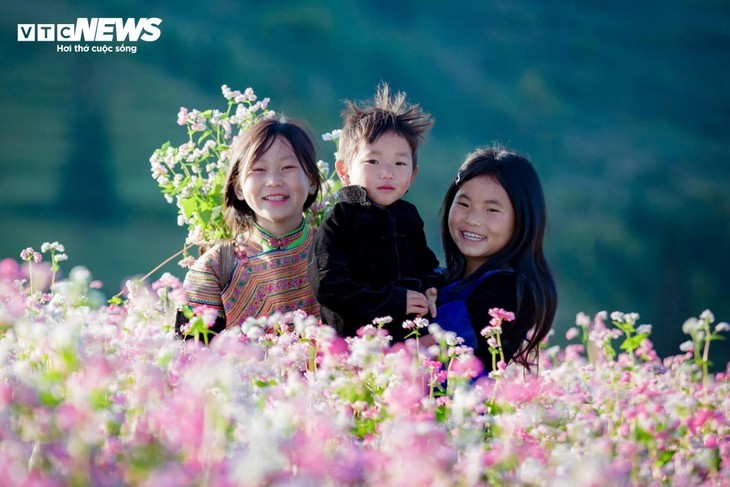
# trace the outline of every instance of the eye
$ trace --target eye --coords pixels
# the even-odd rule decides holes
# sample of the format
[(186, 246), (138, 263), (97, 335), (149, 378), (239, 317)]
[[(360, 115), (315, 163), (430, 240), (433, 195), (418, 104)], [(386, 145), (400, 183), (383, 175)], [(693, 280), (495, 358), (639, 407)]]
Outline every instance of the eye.
[(396, 164), (396, 166), (406, 166), (409, 164), (403, 161), (398, 161), (394, 164)]
[(297, 166), (292, 164), (290, 164), (282, 167), (282, 170), (285, 170), (296, 169)]
[(487, 208), (486, 212), (487, 211), (489, 213), (499, 213), (500, 211), (499, 209), (495, 208)]
[(265, 169), (262, 167), (251, 167), (249, 171), (250, 173), (259, 172), (265, 172)]
[(463, 208), (468, 208), (468, 206), (465, 202), (461, 201), (458, 201), (454, 203), (457, 205)]
[(379, 161), (378, 161), (374, 159), (370, 159), (365, 161), (366, 164), (379, 164)]

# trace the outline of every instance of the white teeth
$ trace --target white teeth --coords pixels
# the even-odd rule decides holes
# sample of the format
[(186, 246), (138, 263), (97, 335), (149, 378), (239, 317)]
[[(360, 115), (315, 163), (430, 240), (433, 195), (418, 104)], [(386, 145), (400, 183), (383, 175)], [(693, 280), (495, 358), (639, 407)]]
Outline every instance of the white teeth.
[(462, 232), (462, 236), (466, 239), (469, 240), (480, 241), (485, 239), (487, 237), (485, 237), (481, 235), (469, 232)]
[(268, 196), (263, 198), (264, 200), (271, 201), (281, 201), (287, 198), (285, 197), (287, 196), (279, 195), (271, 195), (273, 196)]

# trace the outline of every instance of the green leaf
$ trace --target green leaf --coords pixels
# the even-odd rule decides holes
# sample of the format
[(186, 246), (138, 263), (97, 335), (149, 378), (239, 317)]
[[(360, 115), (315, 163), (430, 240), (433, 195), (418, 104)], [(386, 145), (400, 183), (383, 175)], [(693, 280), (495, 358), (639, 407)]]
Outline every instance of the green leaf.
[(184, 216), (187, 218), (190, 218), (196, 208), (196, 201), (194, 197), (189, 198), (182, 198), (179, 200), (179, 204)]
[(620, 347), (621, 349), (626, 351), (631, 350), (636, 350), (639, 346), (648, 336), (648, 334), (638, 334), (640, 335), (635, 335), (628, 338), (624, 340)]
[(627, 334), (632, 333), (635, 331), (635, 327), (630, 323), (613, 321), (614, 325), (622, 331)]
[(207, 209), (199, 212), (199, 216), (203, 223), (207, 225), (210, 221), (212, 215), (212, 211)]
[(671, 450), (663, 450), (658, 456), (656, 462), (660, 467), (665, 465), (666, 464), (671, 460), (676, 452)]

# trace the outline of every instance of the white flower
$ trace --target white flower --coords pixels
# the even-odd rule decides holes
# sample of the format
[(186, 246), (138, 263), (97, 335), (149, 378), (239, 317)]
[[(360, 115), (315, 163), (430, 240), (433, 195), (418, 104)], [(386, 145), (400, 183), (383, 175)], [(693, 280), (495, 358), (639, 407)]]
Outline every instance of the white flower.
[(611, 313), (610, 316), (613, 321), (622, 322), (623, 322), (624, 316), (623, 312), (615, 311)]
[(691, 335), (699, 331), (703, 326), (701, 322), (696, 318), (693, 317), (686, 320), (682, 326), (682, 329), (685, 334), (689, 334)]
[(373, 324), (377, 326), (383, 326), (393, 321), (392, 317), (388, 316), (384, 316), (386, 317), (382, 317), (374, 318), (372, 321)]
[(322, 135), (322, 139), (325, 141), (332, 141), (337, 140), (341, 137), (342, 131), (341, 129), (337, 129), (327, 133), (326, 133)]
[(684, 342), (679, 346), (680, 351), (684, 352), (688, 352), (692, 350), (693, 348), (693, 341), (689, 340)]
[(718, 323), (715, 327), (715, 332), (717, 333), (726, 332), (730, 331), (730, 325), (726, 322), (720, 322), (722, 323)]
[(701, 319), (710, 322), (714, 322), (715, 318), (713, 313), (708, 309), (706, 309), (701, 313), (700, 318)]
[(648, 324), (642, 324), (637, 327), (636, 332), (638, 334), (646, 334), (648, 335), (652, 333), (652, 325)]

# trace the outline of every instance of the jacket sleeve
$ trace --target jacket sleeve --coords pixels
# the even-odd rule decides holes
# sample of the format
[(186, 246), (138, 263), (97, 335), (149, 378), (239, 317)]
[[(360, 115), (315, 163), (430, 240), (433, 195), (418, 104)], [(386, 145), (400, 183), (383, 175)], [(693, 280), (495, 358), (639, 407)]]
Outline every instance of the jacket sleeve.
[[(189, 270), (183, 283), (189, 308), (202, 305), (214, 308), (219, 312), (211, 331), (219, 332), (226, 328), (226, 319), (221, 294), (221, 280), (219, 276), (221, 272), (218, 255), (218, 246), (214, 246), (201, 256)], [(178, 336), (183, 337), (181, 329), (188, 321), (181, 309), (177, 311), (175, 329)]]
[(349, 323), (358, 323), (357, 327), (370, 323), (374, 317), (391, 316), (396, 321), (405, 317), (407, 288), (395, 285), (375, 287), (366, 282), (355, 280), (351, 275), (347, 249), (350, 233), (347, 227), (347, 219), (342, 208), (336, 205), (331, 214), (324, 219), (318, 230), (311, 248), (308, 263), (308, 273), (313, 292), (320, 304), (345, 317)]
[(418, 230), (413, 237), (413, 244), (417, 257), (416, 257), (420, 275), (417, 277), (423, 282), (421, 292), (423, 292), (432, 287), (438, 287), (442, 285), (442, 280), (437, 270), (439, 262), (435, 254), (428, 246), (423, 221), (418, 214)]

